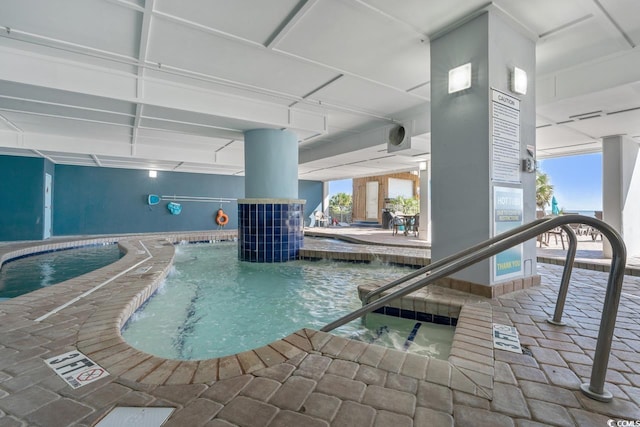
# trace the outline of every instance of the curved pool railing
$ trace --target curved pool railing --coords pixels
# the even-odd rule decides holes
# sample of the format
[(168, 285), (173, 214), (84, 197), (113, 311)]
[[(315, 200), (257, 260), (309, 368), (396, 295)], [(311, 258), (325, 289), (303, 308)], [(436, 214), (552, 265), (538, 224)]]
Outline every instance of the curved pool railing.
[(612, 248), (612, 261), (610, 269), (590, 382), (581, 385), (582, 392), (590, 398), (605, 402), (612, 401), (612, 394), (604, 389), (604, 384), (624, 275), (626, 260), (626, 248), (620, 234), (609, 225), (598, 219), (579, 215), (567, 215), (558, 217), (542, 218), (516, 228), (450, 256), (391, 283), (383, 288), (388, 290), (416, 277), (425, 272), (430, 272), (427, 276), (392, 293), (375, 300), (323, 327), (321, 331), (328, 332), (377, 309), (393, 300), (406, 295), (461, 270), (519, 244), (523, 243), (560, 226), (569, 235), (569, 249), (561, 282), (555, 313), (551, 323), (560, 324), (570, 278), (573, 262), (577, 248), (577, 239), (568, 224), (582, 224), (591, 226), (599, 230), (608, 240)]

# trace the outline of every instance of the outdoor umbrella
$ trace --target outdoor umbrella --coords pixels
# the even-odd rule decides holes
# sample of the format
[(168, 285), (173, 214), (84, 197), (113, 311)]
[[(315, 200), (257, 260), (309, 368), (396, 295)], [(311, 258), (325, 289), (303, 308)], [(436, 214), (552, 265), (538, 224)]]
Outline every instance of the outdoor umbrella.
[(560, 213), (560, 212), (556, 198), (553, 195), (551, 204), (552, 208), (552, 215), (559, 215)]

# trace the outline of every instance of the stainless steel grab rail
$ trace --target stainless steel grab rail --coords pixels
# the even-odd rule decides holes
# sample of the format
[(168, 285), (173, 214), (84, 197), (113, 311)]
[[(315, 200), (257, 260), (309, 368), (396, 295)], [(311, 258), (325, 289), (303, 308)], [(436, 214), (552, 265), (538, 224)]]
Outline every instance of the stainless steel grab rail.
[(612, 247), (612, 260), (605, 297), (590, 382), (580, 385), (583, 393), (593, 399), (606, 402), (612, 400), (612, 394), (604, 389), (604, 384), (624, 275), (624, 269), (626, 262), (626, 248), (620, 234), (607, 224), (597, 219), (578, 215), (566, 215), (558, 217), (540, 219), (506, 232), (473, 247), (474, 251), (468, 249), (447, 257), (447, 262), (434, 263), (428, 276), (390, 294), (382, 297), (352, 312), (323, 327), (321, 331), (328, 332), (379, 308), (389, 302), (412, 292), (467, 267), (535, 237), (556, 227), (563, 227), (570, 237), (570, 247), (567, 260), (572, 259), (565, 266), (565, 271), (562, 278), (555, 314), (553, 320), (560, 321), (568, 287), (576, 246), (575, 236), (567, 224), (582, 224), (589, 225), (599, 230), (609, 241)]
[[(521, 231), (520, 228), (514, 228), (492, 238), (482, 242), (460, 252), (453, 254), (419, 269), (392, 282), (376, 289), (366, 294), (362, 300), (363, 305), (368, 304), (372, 297), (376, 296), (384, 292), (408, 281), (409, 280), (419, 276), (437, 268), (441, 267), (465, 255), (473, 253), (489, 245), (500, 241), (506, 238), (516, 234)], [(540, 218), (528, 224), (531, 225), (535, 225), (544, 222), (550, 218)]]

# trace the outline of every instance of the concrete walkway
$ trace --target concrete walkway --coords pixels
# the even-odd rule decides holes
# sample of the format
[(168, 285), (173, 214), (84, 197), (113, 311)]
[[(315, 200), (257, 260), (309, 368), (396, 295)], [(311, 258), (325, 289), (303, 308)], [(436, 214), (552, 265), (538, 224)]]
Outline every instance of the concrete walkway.
[[(589, 380), (607, 276), (606, 272), (575, 268), (563, 317), (568, 326), (555, 326), (545, 322), (554, 310), (562, 268), (551, 264), (538, 264), (543, 285), (489, 300), (478, 297), (463, 304), (449, 362), (426, 358), (304, 329), (266, 347), (224, 358), (189, 362), (168, 361), (130, 348), (119, 336), (119, 329), (131, 313), (153, 292), (173, 259), (173, 242), (181, 240), (214, 240), (222, 237), (214, 232), (159, 236), (126, 236), (117, 239), (129, 254), (114, 264), (84, 276), (0, 304), (0, 426), (93, 426), (116, 406), (175, 408), (165, 426), (417, 426), (607, 426), (610, 419), (640, 421), (640, 322), (637, 315), (640, 298), (640, 277), (625, 276), (605, 388), (615, 396), (610, 404), (587, 399), (579, 390), (580, 384)], [(107, 370), (110, 375), (77, 389), (70, 388), (43, 360), (79, 349)], [(405, 257), (428, 257), (427, 245), (411, 238), (353, 229), (348, 232), (366, 243), (365, 249)], [(522, 355), (492, 348), (491, 323), (515, 326), (526, 352)], [(306, 250), (341, 253), (364, 249), (341, 242), (333, 243), (305, 241)], [(443, 305), (450, 306), (453, 296), (437, 291)], [(12, 245), (1, 245), (0, 255), (12, 252)], [(586, 257), (595, 270), (600, 260)], [(62, 303), (78, 297), (76, 301), (58, 310)], [(29, 250), (30, 244), (21, 244), (19, 250)]]

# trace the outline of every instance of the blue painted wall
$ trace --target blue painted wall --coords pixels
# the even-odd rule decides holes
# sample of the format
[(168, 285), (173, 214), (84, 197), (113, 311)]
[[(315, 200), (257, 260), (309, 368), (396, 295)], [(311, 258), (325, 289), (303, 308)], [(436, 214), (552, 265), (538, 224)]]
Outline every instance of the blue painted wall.
[[(221, 205), (217, 203), (181, 202), (182, 212), (178, 215), (171, 215), (166, 206), (168, 201), (161, 201), (159, 205), (149, 206), (146, 199), (149, 194), (211, 197), (244, 198), (244, 177), (159, 171), (157, 178), (150, 178), (147, 171), (122, 169), (55, 165), (53, 234), (57, 236), (65, 235), (122, 233), (202, 230), (216, 229), (215, 214)], [(299, 181), (300, 199), (308, 199), (304, 210), (307, 218), (313, 211), (305, 212), (309, 206), (315, 206), (322, 201), (322, 182), (312, 181)], [(229, 218), (228, 229), (237, 229), (238, 211), (237, 202), (221, 204)]]
[[(137, 170), (57, 165), (55, 178), (54, 235), (150, 232), (200, 230), (214, 229), (218, 227), (215, 222), (215, 215), (221, 203), (187, 202), (179, 202), (182, 206), (182, 212), (178, 215), (172, 215), (167, 208), (168, 201), (161, 201), (158, 205), (149, 206), (147, 200), (148, 194), (208, 197), (243, 198), (245, 180), (241, 177), (158, 171), (158, 178), (150, 178), (146, 170)], [(237, 229), (237, 202), (221, 204), (230, 219), (225, 228)]]
[[(53, 236), (95, 234), (204, 230), (217, 228), (215, 215), (220, 203), (182, 202), (182, 214), (172, 216), (166, 208), (167, 200), (153, 207), (147, 204), (147, 194), (202, 196), (211, 197), (244, 198), (244, 177), (159, 171), (157, 179), (150, 178), (147, 171), (62, 165), (55, 165), (47, 160), (39, 158), (8, 156), (0, 156), (0, 200), (4, 209), (0, 219), (0, 241), (29, 240), (40, 240), (43, 236), (44, 190), (45, 172), (53, 176)], [(299, 199), (307, 199), (304, 216), (307, 222), (309, 216), (322, 201), (322, 181), (298, 181)], [(238, 204), (234, 201), (221, 205), (230, 218), (226, 228), (237, 229)]]
[(310, 222), (310, 217), (316, 210), (321, 211), (323, 192), (323, 183), (320, 181), (299, 181), (298, 189), (299, 193), (299, 199), (307, 200), (305, 201), (303, 217), (305, 226), (308, 226)]
[(43, 233), (44, 175), (45, 160), (40, 158), (5, 156), (0, 155), (0, 199), (2, 206), (2, 213), (0, 217), (0, 241), (35, 240), (42, 239)]

